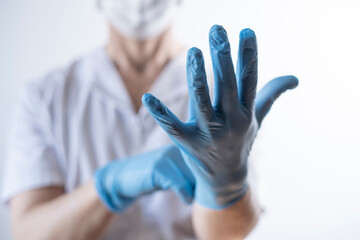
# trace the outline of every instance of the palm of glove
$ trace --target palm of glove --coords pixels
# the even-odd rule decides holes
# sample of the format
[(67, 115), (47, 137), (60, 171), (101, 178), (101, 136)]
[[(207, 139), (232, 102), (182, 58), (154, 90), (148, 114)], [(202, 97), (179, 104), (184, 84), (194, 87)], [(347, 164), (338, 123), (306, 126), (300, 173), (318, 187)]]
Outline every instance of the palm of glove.
[(253, 142), (255, 138), (258, 126), (252, 114), (249, 115), (242, 110), (240, 106), (234, 106), (234, 109), (230, 112), (217, 113), (215, 110), (211, 119), (207, 120), (200, 116), (188, 124), (188, 139), (185, 134), (177, 137), (176, 142), (185, 153), (184, 158), (191, 169), (207, 177), (210, 182), (213, 179), (228, 181), (231, 178), (240, 178), (244, 179), (246, 176), (246, 169), (244, 168)]
[(183, 123), (165, 106), (157, 99), (149, 94), (143, 95), (143, 102), (154, 118), (180, 148), (186, 161), (196, 180), (195, 201), (207, 207), (219, 209), (229, 206), (243, 196), (247, 189), (246, 177), (247, 173), (247, 160), (259, 126), (276, 98), (286, 90), (296, 87), (298, 82), (296, 78), (292, 76), (279, 77), (270, 82), (256, 95), (257, 77), (257, 46), (255, 34), (252, 30), (246, 29), (241, 32), (240, 39), (237, 68), (235, 72), (230, 53), (230, 47), (226, 32), (221, 26), (215, 25), (210, 31), (209, 41), (215, 81), (214, 99), (211, 103), (206, 77), (203, 56), (199, 49), (193, 48), (189, 50), (187, 58), (187, 75), (189, 98), (189, 123)]

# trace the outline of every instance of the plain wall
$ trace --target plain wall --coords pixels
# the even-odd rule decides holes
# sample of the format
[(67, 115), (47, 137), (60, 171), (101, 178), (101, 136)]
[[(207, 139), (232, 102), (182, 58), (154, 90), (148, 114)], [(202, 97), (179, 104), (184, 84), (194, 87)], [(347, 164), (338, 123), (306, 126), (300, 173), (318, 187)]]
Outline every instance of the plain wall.
[[(359, 223), (360, 219), (360, 178), (359, 174), (360, 164), (360, 96), (359, 58), (360, 54), (360, 2), (356, 0), (274, 0), (221, 0), (188, 0), (176, 24), (175, 33), (180, 40), (187, 45), (200, 47), (208, 57), (208, 31), (212, 24), (221, 24), (227, 29), (232, 46), (233, 55), (236, 60), (239, 30), (250, 26), (257, 34), (259, 49), (259, 87), (278, 75), (294, 74), (301, 80), (298, 89), (287, 93), (276, 103), (265, 121), (254, 145), (251, 160), (255, 162), (258, 179), (258, 194), (265, 211), (259, 225), (248, 239), (349, 239), (360, 239)], [(50, 70), (66, 64), (90, 50), (105, 44), (107, 33), (106, 24), (95, 8), (95, 1), (83, 0), (57, 0), (9, 1), (2, 0), (0, 7), (0, 177), (6, 151), (6, 137), (12, 110), (20, 89), (28, 81), (44, 75)], [(2, 205), (0, 211), (0, 239), (10, 239), (8, 213)]]

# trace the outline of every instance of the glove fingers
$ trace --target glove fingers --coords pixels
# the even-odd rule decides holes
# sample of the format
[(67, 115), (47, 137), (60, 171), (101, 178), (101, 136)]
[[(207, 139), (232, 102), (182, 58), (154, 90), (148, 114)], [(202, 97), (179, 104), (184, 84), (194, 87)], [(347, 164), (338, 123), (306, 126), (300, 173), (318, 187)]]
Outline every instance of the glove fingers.
[(157, 175), (161, 175), (156, 177), (155, 183), (158, 187), (158, 189), (166, 190), (168, 189), (172, 189), (181, 199), (183, 201), (186, 203), (191, 203), (194, 197), (194, 191), (195, 187), (193, 183), (183, 178), (183, 175), (176, 175), (176, 173), (174, 173), (170, 174), (168, 171), (168, 174), (159, 174)]
[(188, 52), (187, 57), (187, 80), (189, 96), (190, 120), (195, 119), (199, 120), (199, 122), (208, 122), (212, 115), (213, 111), (209, 94), (209, 89), (207, 83), (203, 54), (199, 49), (195, 48), (191, 48)]
[(148, 110), (152, 116), (156, 121), (173, 140), (178, 140), (180, 135), (181, 136), (182, 136), (184, 132), (186, 127), (185, 124), (180, 121), (162, 102), (152, 95), (150, 94), (144, 94), (142, 98), (142, 101), (144, 105)]
[(226, 31), (223, 27), (218, 25), (214, 25), (210, 30), (209, 36), (210, 50), (212, 60), (214, 75), (215, 84), (214, 89), (214, 107), (216, 111), (230, 111), (233, 106), (235, 102), (238, 102), (237, 95), (237, 91), (236, 78), (233, 64), (230, 51), (230, 46), (227, 35)]
[(259, 92), (256, 97), (255, 105), (256, 113), (256, 117), (259, 124), (260, 125), (267, 114), (271, 108), (272, 105), (277, 98), (283, 93), (289, 89), (291, 89), (295, 88), (298, 84), (298, 79), (294, 76), (283, 76), (274, 79), (267, 83)]
[(193, 201), (194, 195), (194, 186), (190, 184), (184, 184), (186, 185), (181, 185), (183, 186), (173, 188), (173, 190), (181, 199), (183, 201), (188, 204), (189, 204)]
[(243, 29), (240, 34), (239, 46), (238, 55), (237, 70), (236, 72), (237, 76), (238, 88), (238, 92), (239, 98), (241, 103), (247, 110), (252, 111), (255, 97), (256, 93), (258, 73), (257, 69), (258, 65), (257, 42), (255, 33), (250, 29)]
[(153, 174), (153, 182), (155, 187), (165, 190), (171, 188), (184, 202), (189, 203), (191, 202), (194, 196), (195, 179), (183, 159), (179, 149), (175, 146), (171, 146), (165, 157), (164, 155), (161, 162), (157, 165)]

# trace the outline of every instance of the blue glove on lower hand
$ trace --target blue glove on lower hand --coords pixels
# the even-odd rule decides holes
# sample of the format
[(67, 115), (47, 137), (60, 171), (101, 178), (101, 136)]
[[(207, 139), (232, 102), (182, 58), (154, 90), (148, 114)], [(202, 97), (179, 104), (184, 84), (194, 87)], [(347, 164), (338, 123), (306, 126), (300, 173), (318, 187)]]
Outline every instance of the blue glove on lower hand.
[(255, 33), (249, 29), (241, 31), (236, 75), (230, 53), (230, 47), (226, 32), (221, 26), (215, 25), (210, 31), (209, 35), (211, 56), (213, 65), (215, 84), (213, 105), (211, 102), (207, 83), (203, 56), (200, 50), (195, 48), (190, 49), (187, 56), (187, 74), (190, 114), (188, 123), (181, 122), (169, 109), (153, 96), (149, 94), (145, 94), (142, 99), (144, 104), (158, 123), (182, 150), (185, 160), (196, 180), (195, 201), (206, 207), (220, 209), (230, 206), (242, 197), (247, 192), (247, 162), (250, 150), (262, 121), (277, 97), (284, 92), (297, 86), (298, 80), (292, 76), (279, 77), (271, 81), (256, 95), (257, 81), (257, 45)]
[(117, 160), (112, 162), (100, 169), (95, 174), (95, 185), (101, 199), (110, 210), (114, 212), (121, 212), (134, 201), (137, 197), (160, 189), (164, 190), (171, 189), (177, 193), (183, 201), (189, 203), (193, 200), (195, 180), (193, 176), (185, 163), (180, 151), (176, 146), (172, 145), (155, 150), (144, 154), (131, 157), (121, 160)]

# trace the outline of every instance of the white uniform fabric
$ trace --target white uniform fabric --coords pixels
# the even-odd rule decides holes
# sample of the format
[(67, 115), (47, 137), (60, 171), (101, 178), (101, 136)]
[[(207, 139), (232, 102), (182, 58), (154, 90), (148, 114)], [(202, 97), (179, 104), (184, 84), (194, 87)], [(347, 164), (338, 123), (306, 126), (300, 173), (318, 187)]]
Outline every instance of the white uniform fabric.
[[(71, 191), (92, 178), (95, 170), (113, 160), (148, 151), (172, 143), (168, 136), (155, 122), (143, 106), (135, 113), (129, 96), (112, 63), (103, 48), (77, 61), (65, 69), (52, 73), (39, 81), (31, 83), (27, 88), (15, 113), (8, 151), (2, 197), (6, 201), (17, 194), (28, 190), (51, 185), (63, 185), (67, 191)], [(113, 222), (104, 239), (194, 239), (190, 218), (191, 207), (185, 204), (170, 190), (155, 193), (140, 199), (130, 207)], [(154, 84), (150, 92), (157, 96), (179, 116), (182, 120), (186, 120), (188, 102), (185, 72), (185, 54), (180, 54), (168, 64)]]
[[(141, 153), (172, 143), (170, 139), (152, 118), (143, 105), (136, 114), (126, 89), (104, 49), (100, 49), (84, 57), (62, 70), (54, 72), (28, 86), (15, 113), (8, 149), (2, 198), (5, 202), (21, 192), (41, 187), (58, 185), (64, 186), (67, 192), (71, 191), (92, 178), (95, 171), (113, 160)], [(149, 240), (174, 239), (195, 239), (191, 221), (191, 207), (182, 202), (171, 190), (159, 191), (139, 199), (123, 213), (117, 216), (107, 231), (103, 239), (145, 239)], [(188, 110), (188, 101), (185, 66), (186, 56), (182, 53), (169, 63), (158, 78), (149, 92), (161, 99), (181, 120), (186, 121)]]

